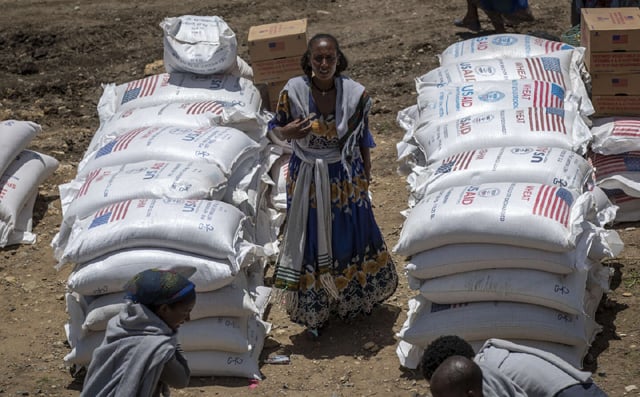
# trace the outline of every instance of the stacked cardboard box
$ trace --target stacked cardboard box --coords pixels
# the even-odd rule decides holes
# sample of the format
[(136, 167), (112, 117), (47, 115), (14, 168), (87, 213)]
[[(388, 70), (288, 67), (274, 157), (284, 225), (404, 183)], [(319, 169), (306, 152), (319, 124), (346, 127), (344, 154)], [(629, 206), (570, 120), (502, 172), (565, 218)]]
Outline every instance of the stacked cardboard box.
[(269, 105), (269, 110), (274, 110), (280, 91), (289, 78), (303, 74), (300, 64), (300, 60), (307, 47), (307, 19), (296, 20), (253, 26), (249, 29), (248, 42), (248, 48), (254, 75), (254, 82), (266, 95), (266, 101)]
[(640, 7), (625, 7), (623, 8), (583, 8), (581, 15), (581, 45), (586, 48), (585, 63), (592, 78), (592, 101), (596, 111), (595, 116), (620, 115), (640, 115)]

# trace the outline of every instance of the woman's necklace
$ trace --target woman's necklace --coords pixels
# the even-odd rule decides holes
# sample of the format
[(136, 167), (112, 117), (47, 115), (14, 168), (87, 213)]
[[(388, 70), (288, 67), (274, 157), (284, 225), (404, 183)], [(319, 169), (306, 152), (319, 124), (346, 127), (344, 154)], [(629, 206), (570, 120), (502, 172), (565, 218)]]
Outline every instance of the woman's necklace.
[(319, 91), (322, 96), (326, 96), (327, 94), (335, 89), (335, 83), (329, 88), (325, 90), (324, 90), (317, 86), (314, 80), (312, 79), (311, 78), (311, 83), (313, 87), (314, 88), (318, 91)]

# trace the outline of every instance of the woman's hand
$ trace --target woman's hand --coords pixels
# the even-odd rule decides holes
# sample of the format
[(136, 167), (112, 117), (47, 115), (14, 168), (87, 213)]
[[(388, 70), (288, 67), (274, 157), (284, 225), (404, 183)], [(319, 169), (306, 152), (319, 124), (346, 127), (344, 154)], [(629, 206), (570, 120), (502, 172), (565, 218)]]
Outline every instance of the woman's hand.
[(306, 137), (310, 133), (312, 128), (310, 120), (314, 115), (313, 113), (305, 118), (301, 117), (295, 120), (284, 126), (277, 129), (282, 138), (287, 140), (296, 139), (301, 139)]

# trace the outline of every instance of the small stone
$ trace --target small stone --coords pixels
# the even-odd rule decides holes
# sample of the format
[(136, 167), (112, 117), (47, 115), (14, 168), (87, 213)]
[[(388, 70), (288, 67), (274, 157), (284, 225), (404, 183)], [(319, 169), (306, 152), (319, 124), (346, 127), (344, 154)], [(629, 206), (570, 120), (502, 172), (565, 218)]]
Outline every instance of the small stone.
[(632, 297), (633, 295), (633, 294), (629, 292), (626, 292), (622, 293), (622, 296), (625, 297)]
[(625, 390), (626, 392), (630, 392), (633, 391), (638, 390), (638, 387), (635, 385), (627, 385), (629, 386), (625, 386)]
[(377, 345), (373, 342), (368, 342), (364, 344), (363, 348), (366, 350), (372, 350)]

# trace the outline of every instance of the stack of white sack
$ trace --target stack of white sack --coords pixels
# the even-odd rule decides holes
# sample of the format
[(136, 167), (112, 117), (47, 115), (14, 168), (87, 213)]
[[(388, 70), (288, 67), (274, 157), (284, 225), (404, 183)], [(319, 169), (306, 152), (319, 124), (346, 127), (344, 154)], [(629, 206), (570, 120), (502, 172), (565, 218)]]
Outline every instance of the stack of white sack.
[(0, 147), (0, 248), (10, 245), (21, 244), (35, 244), (37, 235), (33, 233), (33, 212), (39, 190), (40, 185), (55, 172), (59, 164), (56, 159), (48, 155), (27, 149), (32, 140), (41, 130), (41, 126), (33, 122), (28, 121), (6, 120), (0, 122), (0, 139), (2, 143)]
[(89, 365), (94, 350), (102, 340), (107, 323), (124, 305), (123, 285), (137, 273), (150, 268), (170, 269), (197, 268), (190, 278), (196, 285), (197, 301), (189, 322), (181, 327), (179, 339), (194, 376), (234, 376), (260, 379), (259, 358), (270, 324), (262, 320), (272, 290), (264, 286), (264, 266), (277, 252), (277, 237), (282, 220), (269, 195), (274, 182), (269, 174), (272, 164), (285, 153), (281, 147), (270, 142), (266, 133), (269, 114), (262, 111), (260, 95), (236, 53), (235, 35), (219, 17), (186, 16), (165, 19), (161, 25), (165, 33), (165, 73), (119, 85), (106, 84), (98, 106), (100, 126), (79, 165), (75, 179), (60, 186), (63, 215), (61, 227), (52, 242), (59, 269), (67, 264), (75, 266), (68, 279), (66, 301), (69, 320), (65, 327), (71, 350), (64, 360), (78, 369)]
[(416, 79), (418, 104), (399, 112), (397, 121), (407, 132), (398, 147), (399, 172), (407, 177), (410, 193), (409, 206), (395, 252), (410, 258), (406, 267), (410, 287), (419, 293), (410, 300), (407, 320), (397, 335), (400, 339), (397, 351), (402, 366), (416, 369), (425, 346), (441, 335), (457, 334), (477, 346), (490, 337), (504, 338), (553, 352), (579, 367), (600, 327), (595, 320), (595, 312), (604, 292), (609, 291), (610, 269), (603, 267), (600, 260), (619, 254), (623, 244), (615, 231), (604, 229), (615, 217), (616, 207), (595, 187), (593, 168), (584, 157), (592, 138), (587, 117), (594, 112), (581, 77), (583, 49), (522, 35), (505, 34), (474, 39), (453, 45), (441, 55), (442, 66)]
[(625, 117), (619, 116), (595, 119), (592, 127), (593, 141), (591, 148), (592, 153), (590, 157), (595, 169), (596, 183), (606, 194), (611, 201), (619, 207), (616, 215), (615, 222), (632, 222), (640, 220), (640, 117)]

